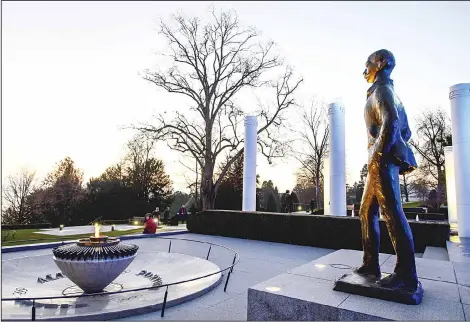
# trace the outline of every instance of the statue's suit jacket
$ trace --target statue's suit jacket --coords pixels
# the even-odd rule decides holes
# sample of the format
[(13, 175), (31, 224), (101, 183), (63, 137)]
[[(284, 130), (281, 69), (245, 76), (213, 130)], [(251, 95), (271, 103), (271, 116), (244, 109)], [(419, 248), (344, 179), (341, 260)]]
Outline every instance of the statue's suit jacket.
[(365, 112), (366, 124), (371, 122), (371, 118), (375, 124), (368, 124), (369, 146), (368, 144), (369, 156), (379, 153), (385, 161), (392, 162), (400, 167), (400, 174), (410, 173), (417, 168), (417, 163), (412, 150), (408, 143), (411, 136), (411, 132), (409, 127), (406, 113), (403, 105), (401, 101), (395, 93), (392, 79), (382, 81), (376, 81), (368, 91)]

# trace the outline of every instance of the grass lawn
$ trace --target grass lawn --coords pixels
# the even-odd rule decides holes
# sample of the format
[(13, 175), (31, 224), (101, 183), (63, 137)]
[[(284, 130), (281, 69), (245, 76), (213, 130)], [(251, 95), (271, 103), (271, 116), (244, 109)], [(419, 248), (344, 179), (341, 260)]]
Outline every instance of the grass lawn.
[[(12, 246), (30, 244), (54, 242), (79, 239), (80, 238), (86, 238), (92, 235), (91, 233), (65, 236), (57, 236), (51, 235), (34, 233), (40, 231), (40, 229), (23, 229), (21, 230), (17, 230), (13, 239), (12, 236), (13, 231), (11, 229), (10, 234), (6, 241), (3, 241), (4, 235), (5, 237), (7, 231), (2, 231), (2, 246)], [(118, 237), (122, 235), (139, 234), (143, 232), (143, 228), (134, 229), (125, 231), (113, 231), (103, 232), (104, 235), (111, 237)], [(165, 226), (159, 226), (157, 231), (165, 231)]]
[(404, 208), (411, 208), (418, 207), (422, 204), (424, 203), (421, 201), (415, 201), (417, 202), (412, 202), (404, 203), (402, 204)]

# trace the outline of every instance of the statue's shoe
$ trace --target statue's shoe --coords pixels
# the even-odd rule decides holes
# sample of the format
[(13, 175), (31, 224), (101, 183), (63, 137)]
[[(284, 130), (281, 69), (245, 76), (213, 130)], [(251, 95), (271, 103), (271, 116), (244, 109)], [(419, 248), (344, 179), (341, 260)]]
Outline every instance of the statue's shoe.
[(363, 265), (353, 270), (354, 273), (367, 277), (380, 278), (381, 276), (380, 266), (378, 265), (367, 265), (363, 264)]
[(413, 292), (417, 290), (418, 288), (418, 282), (415, 277), (406, 277), (400, 276), (395, 273), (393, 273), (388, 276), (384, 278), (383, 278), (376, 282), (379, 285), (386, 288), (404, 290)]

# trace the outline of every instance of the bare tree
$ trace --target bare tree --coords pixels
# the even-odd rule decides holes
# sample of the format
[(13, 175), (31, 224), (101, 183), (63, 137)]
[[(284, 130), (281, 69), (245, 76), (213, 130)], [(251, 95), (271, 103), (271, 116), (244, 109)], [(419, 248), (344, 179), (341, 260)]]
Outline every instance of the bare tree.
[(418, 139), (411, 140), (410, 143), (420, 155), (421, 161), (419, 165), (421, 172), (424, 176), (432, 178), (437, 189), (439, 201), (441, 201), (445, 194), (445, 167), (444, 148), (449, 142), (451, 135), (451, 130), (448, 117), (442, 108), (439, 107), (435, 109), (425, 111), (417, 120), (417, 127), (416, 136)]
[(124, 159), (125, 171), (127, 175), (126, 178), (129, 184), (135, 188), (141, 198), (148, 200), (151, 191), (152, 181), (152, 175), (154, 175), (151, 164), (154, 160), (153, 155), (155, 143), (154, 141), (149, 139), (144, 135), (135, 135), (127, 144), (127, 153)]
[(307, 181), (316, 188), (315, 196), (317, 205), (321, 205), (321, 195), (320, 191), (322, 188), (323, 176), (322, 172), (324, 164), (324, 158), (328, 150), (329, 126), (326, 119), (326, 106), (324, 103), (314, 99), (312, 103), (311, 107), (308, 111), (304, 111), (301, 118), (304, 126), (303, 131), (299, 132), (303, 146), (302, 148), (294, 153), (294, 157), (302, 164), (297, 174), (298, 181)]
[[(176, 28), (161, 21), (161, 33), (168, 42), (168, 56), (173, 62), (173, 66), (165, 71), (145, 71), (144, 79), (154, 84), (160, 89), (189, 98), (192, 105), (186, 112), (176, 112), (174, 117), (170, 119), (164, 113), (157, 116), (157, 124), (142, 124), (132, 127), (146, 133), (151, 133), (155, 140), (166, 140), (169, 147), (195, 159), (201, 170), (200, 192), (203, 209), (213, 209), (216, 195), (222, 179), (232, 164), (243, 152), (243, 138), (240, 130), (244, 111), (236, 105), (236, 98), (242, 94), (243, 89), (255, 88), (266, 86), (273, 89), (275, 94), (275, 105), (271, 108), (260, 105), (258, 120), (258, 144), (263, 154), (270, 160), (284, 155), (287, 145), (281, 131), (284, 121), (284, 114), (290, 107), (295, 105), (293, 94), (303, 80), (295, 80), (292, 69), (287, 67), (280, 78), (275, 83), (264, 77), (283, 65), (282, 60), (273, 51), (274, 44), (270, 42), (264, 45), (257, 41), (259, 34), (254, 28), (241, 29), (236, 13), (227, 12), (217, 14), (213, 11), (211, 21), (203, 26), (197, 17), (189, 18), (179, 15), (174, 16)], [(214, 172), (219, 156), (227, 156), (229, 160), (219, 175), (215, 177)]]
[(407, 174), (402, 174), (400, 177), (400, 186), (402, 198), (404, 197), (405, 198), (405, 202), (409, 202), (409, 198), (413, 192), (418, 193), (415, 191), (413, 191), (413, 186), (412, 186), (414, 181), (418, 180), (418, 173), (414, 172), (413, 173)]
[(429, 181), (425, 179), (423, 175), (417, 175), (414, 179), (414, 180), (410, 182), (409, 189), (410, 193), (413, 193), (419, 200), (423, 202), (427, 199), (430, 189)]
[(400, 186), (402, 201), (403, 203), (403, 198), (405, 198), (404, 202), (409, 202), (409, 179), (407, 175), (406, 174), (402, 174), (400, 180)]
[(200, 206), (199, 201), (199, 194), (198, 183), (200, 179), (200, 169), (197, 161), (193, 158), (188, 158), (188, 162), (183, 162), (183, 160), (179, 160), (180, 165), (181, 165), (186, 169), (178, 174), (185, 178), (186, 188), (190, 190), (190, 194), (194, 196), (196, 203), (198, 207)]
[(172, 183), (169, 176), (165, 171), (164, 163), (155, 157), (155, 142), (152, 138), (142, 134), (137, 134), (126, 143), (126, 155), (118, 164), (104, 172), (105, 176), (109, 172), (119, 178), (126, 186), (135, 190), (139, 198), (147, 202), (156, 197), (160, 196), (164, 198), (172, 193)]
[(85, 196), (85, 189), (83, 189), (83, 170), (76, 167), (75, 163), (70, 157), (66, 157), (55, 166), (54, 170), (47, 175), (42, 184), (41, 191), (38, 191), (35, 197), (36, 201), (39, 205), (34, 206), (40, 214), (44, 215), (47, 220), (53, 225), (64, 224), (70, 224), (79, 214), (79, 207)]
[(31, 210), (28, 204), (28, 198), (35, 188), (35, 172), (32, 172), (26, 169), (23, 169), (15, 175), (8, 176), (6, 186), (3, 190), (3, 196), (4, 200), (2, 212), (2, 222), (28, 224), (31, 220)]

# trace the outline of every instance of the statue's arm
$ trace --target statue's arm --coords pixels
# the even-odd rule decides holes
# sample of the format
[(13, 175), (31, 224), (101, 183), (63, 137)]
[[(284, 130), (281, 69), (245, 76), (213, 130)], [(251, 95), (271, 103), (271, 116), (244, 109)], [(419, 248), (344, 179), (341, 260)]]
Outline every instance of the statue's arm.
[(401, 133), (402, 135), (403, 140), (406, 142), (408, 142), (411, 137), (411, 130), (410, 130), (408, 121), (407, 116), (405, 112), (403, 112), (403, 120), (404, 128)]
[(394, 144), (400, 129), (399, 128), (399, 117), (392, 89), (387, 86), (382, 86), (376, 89), (376, 93), (377, 105), (382, 122), (382, 124), (378, 139), (375, 144), (375, 152), (381, 155), (389, 152)]

